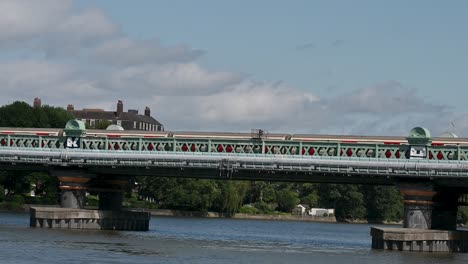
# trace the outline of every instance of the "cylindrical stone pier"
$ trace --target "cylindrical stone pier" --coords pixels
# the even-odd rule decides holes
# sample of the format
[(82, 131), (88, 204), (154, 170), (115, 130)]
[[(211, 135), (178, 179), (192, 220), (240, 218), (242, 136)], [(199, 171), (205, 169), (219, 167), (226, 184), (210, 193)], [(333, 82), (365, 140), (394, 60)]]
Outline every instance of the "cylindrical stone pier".
[(375, 227), (371, 228), (372, 244), (372, 248), (378, 249), (431, 252), (468, 252), (468, 231), (456, 231), (456, 220), (459, 192), (452, 189), (448, 190), (432, 184), (428, 182), (421, 182), (413, 181), (411, 182), (401, 182), (397, 185), (404, 197), (404, 219), (403, 228), (387, 228)]
[(434, 202), (432, 200), (436, 193), (436, 192), (431, 190), (413, 189), (400, 189), (400, 191), (404, 197), (404, 212), (403, 227), (406, 228), (431, 229), (432, 225), (432, 216), (433, 206)]
[(60, 202), (61, 208), (77, 208), (82, 209), (85, 205), (85, 199), (86, 191), (88, 188), (88, 183), (90, 180), (90, 175), (78, 172), (68, 172), (70, 171), (63, 172), (60, 171), (52, 173), (57, 176), (60, 182), (59, 188), (61, 191)]
[[(60, 183), (59, 187), (61, 191), (60, 204), (62, 208), (50, 207), (43, 207), (31, 208), (30, 213), (30, 227), (52, 228), (85, 229), (118, 230), (145, 231), (149, 229), (150, 213), (139, 210), (122, 210), (122, 204), (125, 190), (129, 185), (129, 177), (121, 176), (91, 174), (84, 170), (64, 169), (52, 170), (51, 174), (59, 178)], [(99, 210), (94, 210), (84, 209), (86, 191), (96, 192), (99, 196)]]

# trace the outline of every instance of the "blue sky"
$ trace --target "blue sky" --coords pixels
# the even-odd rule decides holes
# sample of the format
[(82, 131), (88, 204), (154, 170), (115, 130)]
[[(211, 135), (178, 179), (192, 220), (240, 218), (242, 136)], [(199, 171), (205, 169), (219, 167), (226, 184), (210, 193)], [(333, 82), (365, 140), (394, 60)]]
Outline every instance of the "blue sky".
[(468, 93), (468, 76), (465, 72), (468, 65), (468, 34), (465, 28), (468, 23), (468, 2), (462, 1), (187, 1), (44, 0), (40, 6), (32, 1), (4, 1), (0, 15), (0, 35), (0, 45), (4, 48), (0, 55), (0, 81), (9, 96), (0, 98), (0, 104), (18, 100), (31, 101), (36, 95), (49, 104), (65, 106), (68, 102), (78, 107), (98, 107), (113, 109), (118, 98), (124, 100), (125, 107), (143, 109), (148, 104), (154, 114), (168, 129), (242, 131), (257, 127), (276, 132), (300, 133), (377, 134), (404, 135), (414, 126), (427, 126), (435, 135), (449, 129), (461, 135), (468, 135), (468, 108), (465, 103)]
[(86, 7), (97, 6), (104, 10), (121, 25), (124, 31), (135, 38), (156, 38), (166, 45), (182, 43), (207, 51), (201, 62), (209, 67), (245, 72), (259, 79), (281, 80), (303, 89), (312, 89), (325, 97), (331, 90), (354, 89), (389, 80), (396, 80), (407, 86), (420, 90), (420, 94), (436, 101), (442, 97), (460, 107), (465, 100), (459, 94), (468, 83), (468, 75), (464, 74), (468, 63), (468, 34), (466, 30), (468, 3), (464, 1), (261, 1), (140, 1), (131, 3), (127, 1), (85, 1), (81, 4)]

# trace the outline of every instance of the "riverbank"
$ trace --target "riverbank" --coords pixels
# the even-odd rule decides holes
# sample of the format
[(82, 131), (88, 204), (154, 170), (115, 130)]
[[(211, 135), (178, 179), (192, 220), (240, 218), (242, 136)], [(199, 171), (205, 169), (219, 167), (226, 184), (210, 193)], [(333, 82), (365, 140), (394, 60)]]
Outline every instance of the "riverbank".
[[(335, 223), (337, 222), (335, 217), (304, 216), (296, 215), (289, 215), (283, 214), (279, 215), (271, 214), (248, 214), (238, 213), (228, 218), (237, 219), (264, 220), (289, 221), (303, 221), (318, 222)], [(175, 210), (161, 209), (154, 209), (149, 211), (152, 216), (182, 217), (195, 217), (218, 218), (227, 218), (224, 214), (215, 212), (208, 212), (186, 211)]]
[[(222, 213), (212, 212), (188, 211), (177, 210), (163, 209), (147, 209), (131, 208), (137, 210), (142, 210), (150, 212), (152, 216), (173, 217), (193, 217), (216, 218), (246, 219), (253, 220), (261, 220), (284, 221), (299, 221), (312, 222), (335, 223), (337, 222), (334, 216), (330, 217), (310, 216), (291, 215), (283, 214), (250, 214), (238, 213), (233, 216), (228, 217)], [(5, 208), (0, 209), (0, 211), (5, 212), (29, 212), (30, 207), (60, 207), (57, 205), (48, 205), (28, 204), (24, 204), (22, 210), (9, 210)], [(90, 207), (86, 209), (97, 209), (94, 207)]]
[[(189, 211), (178, 210), (162, 209), (152, 209), (130, 208), (136, 210), (142, 210), (150, 212), (152, 216), (173, 217), (193, 217), (216, 218), (248, 219), (253, 220), (261, 220), (284, 221), (298, 221), (313, 222), (334, 223), (338, 223), (335, 217), (306, 216), (282, 214), (248, 214), (238, 213), (233, 216), (229, 217), (221, 213), (213, 212)], [(49, 205), (29, 204), (25, 204), (20, 208), (12, 209), (0, 208), (0, 212), (29, 212), (30, 207), (59, 207), (59, 205)], [(373, 224), (365, 220), (348, 220), (346, 221), (340, 221), (341, 223), (364, 224)], [(403, 221), (395, 222), (384, 221), (383, 223), (377, 223), (375, 224), (396, 225), (401, 225)], [(86, 207), (86, 209), (98, 209), (95, 207)], [(465, 225), (458, 225), (459, 227), (463, 227)]]

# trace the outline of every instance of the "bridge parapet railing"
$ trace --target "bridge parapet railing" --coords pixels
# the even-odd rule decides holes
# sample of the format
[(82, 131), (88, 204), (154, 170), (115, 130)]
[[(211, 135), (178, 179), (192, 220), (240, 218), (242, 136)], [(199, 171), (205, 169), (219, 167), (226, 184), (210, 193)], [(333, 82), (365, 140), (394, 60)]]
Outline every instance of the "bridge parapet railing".
[[(408, 144), (391, 144), (379, 143), (375, 144), (350, 142), (315, 141), (250, 139), (238, 140), (234, 139), (200, 138), (144, 138), (82, 137), (78, 148), (89, 151), (99, 150), (110, 151), (139, 151), (158, 152), (173, 151), (183, 153), (212, 153), (245, 154), (252, 155), (256, 154), (306, 156), (321, 157), (347, 157), (364, 158), (407, 159), (409, 148)], [(18, 135), (0, 134), (0, 149), (9, 147), (14, 148), (64, 149), (66, 137), (58, 136), (26, 135)], [(433, 160), (468, 160), (468, 145), (428, 145), (426, 159)]]
[(39, 148), (64, 149), (64, 138), (55, 136), (42, 136), (20, 135), (8, 135), (2, 134), (0, 137), (0, 147), (8, 147)]

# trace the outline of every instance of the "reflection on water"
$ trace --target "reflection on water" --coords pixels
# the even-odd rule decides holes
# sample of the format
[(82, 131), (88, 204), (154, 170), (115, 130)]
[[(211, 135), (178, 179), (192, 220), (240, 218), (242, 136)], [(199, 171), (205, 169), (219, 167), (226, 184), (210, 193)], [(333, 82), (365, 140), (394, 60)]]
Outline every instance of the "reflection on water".
[(29, 228), (29, 216), (25, 214), (0, 213), (0, 263), (173, 263), (351, 263), (467, 263), (468, 254), (395, 252), (370, 249), (369, 225), (331, 224), (303, 222), (189, 218), (154, 217), (150, 224), (150, 232), (91, 231), (44, 229)]

